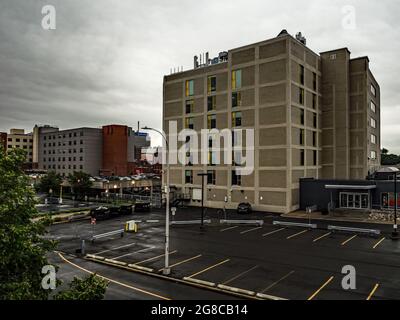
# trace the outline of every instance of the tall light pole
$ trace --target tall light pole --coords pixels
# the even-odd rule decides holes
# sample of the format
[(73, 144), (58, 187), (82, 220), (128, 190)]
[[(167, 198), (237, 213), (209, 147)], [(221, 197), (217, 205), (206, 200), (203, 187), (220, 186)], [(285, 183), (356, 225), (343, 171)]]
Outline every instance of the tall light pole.
[(399, 231), (398, 233), (397, 214), (397, 204), (398, 200), (397, 189), (397, 176), (398, 172), (397, 170), (394, 174), (394, 215), (394, 222), (393, 231), (391, 237), (392, 240), (399, 240), (400, 238)]
[(201, 229), (205, 228), (204, 227), (204, 177), (207, 177), (208, 175), (208, 173), (198, 173), (198, 176), (200, 176), (202, 180), (202, 191), (201, 208)]
[(144, 130), (153, 131), (159, 133), (165, 141), (167, 149), (165, 162), (166, 160), (166, 185), (165, 189), (166, 195), (166, 221), (165, 228), (166, 226), (165, 237), (165, 265), (163, 269), (163, 273), (164, 275), (168, 275), (170, 274), (171, 270), (169, 266), (169, 244), (170, 222), (170, 218), (169, 214), (170, 208), (169, 198), (170, 194), (169, 181), (170, 181), (169, 176), (170, 172), (169, 167), (169, 144), (167, 139), (165, 135), (160, 131), (156, 129), (147, 127), (143, 127), (142, 129)]

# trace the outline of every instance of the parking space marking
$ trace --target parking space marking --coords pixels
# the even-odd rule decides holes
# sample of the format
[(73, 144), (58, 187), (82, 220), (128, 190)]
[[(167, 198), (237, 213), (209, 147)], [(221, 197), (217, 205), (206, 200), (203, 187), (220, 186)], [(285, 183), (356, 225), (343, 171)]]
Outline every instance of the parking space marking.
[(196, 273), (189, 276), (188, 278), (192, 278), (198, 275), (205, 273), (205, 272), (210, 270), (221, 265), (226, 263), (230, 261), (230, 259), (226, 259), (226, 260), (220, 262), (216, 264), (206, 268)]
[(294, 273), (296, 272), (294, 271), (290, 271), (290, 272), (275, 282), (273, 283), (269, 286), (261, 291), (261, 293), (265, 293), (266, 292), (281, 282), (286, 279)]
[(331, 276), (323, 285), (308, 298), (309, 301), (314, 299), (330, 282), (334, 279), (334, 276)]
[(76, 264), (70, 261), (66, 258), (60, 253), (58, 252), (59, 257), (65, 262), (85, 272), (90, 274), (94, 274), (98, 277), (113, 283), (130, 289), (139, 292), (152, 296), (159, 299), (166, 300), (171, 300), (170, 298), (162, 296), (156, 293), (145, 290), (137, 287), (131, 286), (113, 279), (103, 276), (98, 273), (95, 273)]
[[(195, 256), (179, 262), (172, 265), (170, 265), (170, 268), (176, 267), (177, 266), (191, 261), (199, 258), (202, 257), (202, 254), (198, 254), (200, 255)], [(158, 270), (160, 272), (164, 270), (164, 268), (162, 268)]]
[(112, 251), (124, 248), (135, 245), (137, 243), (133, 243), (129, 244), (113, 248), (102, 251), (95, 253), (95, 255), (98, 255), (106, 253)]
[(257, 265), (241, 273), (226, 281), (221, 284), (226, 285), (241, 277), (250, 272), (254, 270), (260, 266)]
[(376, 243), (373, 247), (373, 249), (375, 249), (387, 238), (384, 237)]
[(223, 232), (231, 230), (238, 228), (238, 226), (232, 226), (234, 227), (230, 227), (220, 230), (220, 232)]
[(255, 231), (263, 228), (261, 227), (257, 227), (252, 229), (251, 229), (240, 232), (240, 234), (244, 234)]
[[(151, 261), (156, 260), (166, 255), (164, 254), (161, 255), (147, 259), (133, 264), (137, 265), (142, 264), (143, 264), (143, 263)], [(175, 250), (171, 252), (168, 254), (171, 255), (177, 253), (177, 250)]]
[(329, 232), (313, 240), (314, 243), (327, 237), (333, 233), (331, 232)]
[(311, 230), (306, 229), (308, 230), (304, 230), (293, 235), (287, 237), (286, 239), (288, 240), (294, 238), (303, 234), (310, 231)]
[(375, 285), (371, 292), (367, 298), (366, 300), (369, 300), (367, 301), (371, 300), (372, 296), (374, 295), (377, 290), (379, 286), (379, 284), (375, 284)]
[(351, 241), (357, 237), (359, 235), (355, 235), (346, 240), (340, 245), (343, 246), (344, 246)]
[(149, 251), (155, 248), (153, 245), (152, 247), (146, 248), (130, 253), (129, 253), (122, 255), (112, 258), (112, 259), (117, 260), (124, 257), (132, 255), (139, 253), (143, 253), (144, 252)]
[(286, 229), (287, 228), (280, 228), (282, 229), (275, 230), (273, 231), (262, 235), (262, 237), (264, 237), (277, 233), (282, 231)]

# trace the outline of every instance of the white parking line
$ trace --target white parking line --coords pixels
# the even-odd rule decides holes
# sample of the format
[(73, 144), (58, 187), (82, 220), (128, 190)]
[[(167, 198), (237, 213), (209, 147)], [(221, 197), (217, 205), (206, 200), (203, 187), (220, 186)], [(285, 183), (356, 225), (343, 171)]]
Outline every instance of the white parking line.
[(112, 259), (116, 260), (127, 256), (134, 255), (134, 254), (146, 252), (152, 250), (156, 248), (153, 245), (152, 247), (146, 248), (130, 253), (129, 253), (119, 256), (112, 258)]
[(124, 248), (135, 245), (137, 243), (132, 243), (130, 244), (129, 244), (117, 247), (102, 251), (95, 253), (95, 255), (97, 255), (112, 251), (117, 250), (123, 248)]
[(244, 234), (255, 231), (263, 228), (261, 227), (257, 227), (252, 229), (251, 229), (240, 232), (240, 234)]
[(262, 237), (266, 237), (266, 236), (274, 234), (282, 231), (286, 229), (287, 228), (280, 228), (282, 229), (275, 230), (273, 231), (262, 235)]
[(231, 230), (238, 228), (238, 226), (232, 226), (234, 227), (230, 227), (220, 230), (220, 232), (223, 232)]

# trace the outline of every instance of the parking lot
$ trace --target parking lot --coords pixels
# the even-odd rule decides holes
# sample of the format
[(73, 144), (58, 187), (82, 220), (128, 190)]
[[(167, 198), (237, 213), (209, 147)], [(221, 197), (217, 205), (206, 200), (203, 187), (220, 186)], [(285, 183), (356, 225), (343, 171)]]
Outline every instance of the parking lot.
[[(204, 230), (200, 230), (199, 226), (171, 226), (170, 263), (172, 270), (171, 277), (221, 288), (227, 287), (254, 296), (258, 294), (278, 297), (285, 299), (313, 300), (324, 299), (400, 299), (400, 265), (398, 255), (400, 251), (400, 242), (393, 242), (385, 232), (379, 236), (369, 236), (356, 233), (338, 232), (331, 232), (324, 228), (312, 230), (306, 228), (277, 226), (272, 221), (280, 219), (272, 215), (263, 215), (264, 226), (221, 225), (217, 223), (206, 226)], [(86, 240), (86, 253), (132, 265), (139, 266), (153, 273), (161, 273), (164, 266), (164, 214), (160, 211), (133, 217), (142, 221), (139, 225), (138, 233), (127, 233), (122, 237), (116, 235), (91, 242)], [(103, 233), (123, 228), (125, 221), (134, 218), (125, 216), (99, 222), (94, 226), (87, 221), (56, 225), (51, 228), (51, 235), (59, 241), (59, 250), (72, 254), (80, 247), (81, 239), (90, 239), (91, 235)], [(354, 266), (357, 273), (355, 290), (343, 290), (341, 283), (344, 276), (341, 272), (343, 267), (349, 265)]]

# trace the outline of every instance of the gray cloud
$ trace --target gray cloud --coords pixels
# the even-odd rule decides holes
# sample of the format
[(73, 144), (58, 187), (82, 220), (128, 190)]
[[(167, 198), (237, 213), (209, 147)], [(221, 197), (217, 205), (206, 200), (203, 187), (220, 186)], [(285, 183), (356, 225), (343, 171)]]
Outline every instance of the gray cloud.
[[(400, 116), (399, 65), (395, 62), (400, 49), (398, 17), (400, 13), (400, 2), (393, 0), (384, 0), (377, 2), (368, 2), (359, 0), (337, 1), (313, 0), (309, 1), (219, 1), (155, 0), (151, 1), (61, 0), (3, 0), (0, 4), (0, 130), (7, 130), (13, 127), (31, 128), (36, 123), (49, 123), (64, 128), (80, 126), (98, 126), (111, 123), (120, 123), (136, 126), (136, 122), (156, 127), (161, 127), (162, 93), (163, 74), (168, 74), (171, 67), (183, 65), (185, 69), (192, 68), (192, 55), (207, 51), (213, 55), (225, 50), (276, 36), (285, 27), (291, 34), (301, 30), (307, 37), (309, 47), (318, 52), (348, 46), (353, 57), (368, 55), (371, 61), (371, 68), (381, 85), (382, 95), (382, 124), (383, 146), (400, 153), (399, 128)], [(41, 28), (41, 7), (47, 4), (55, 5), (57, 12), (57, 30), (47, 32)], [(353, 5), (356, 10), (356, 30), (346, 30), (342, 28), (343, 10), (344, 5)]]

